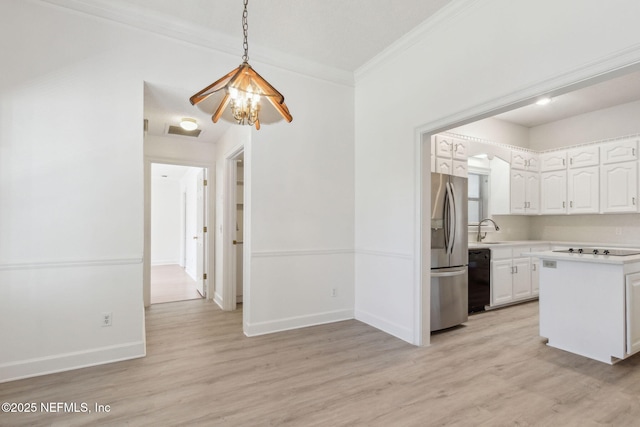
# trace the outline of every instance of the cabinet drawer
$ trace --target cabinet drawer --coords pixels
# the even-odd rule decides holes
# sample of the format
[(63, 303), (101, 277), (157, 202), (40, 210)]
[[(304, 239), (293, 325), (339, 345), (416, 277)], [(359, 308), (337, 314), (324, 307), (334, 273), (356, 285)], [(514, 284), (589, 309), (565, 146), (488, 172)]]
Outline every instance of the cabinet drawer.
[(501, 247), (499, 248), (495, 247), (491, 247), (491, 258), (494, 259), (511, 259), (512, 257), (513, 252), (511, 247)]
[(632, 138), (601, 145), (601, 158), (603, 164), (637, 160), (638, 158), (638, 138)]

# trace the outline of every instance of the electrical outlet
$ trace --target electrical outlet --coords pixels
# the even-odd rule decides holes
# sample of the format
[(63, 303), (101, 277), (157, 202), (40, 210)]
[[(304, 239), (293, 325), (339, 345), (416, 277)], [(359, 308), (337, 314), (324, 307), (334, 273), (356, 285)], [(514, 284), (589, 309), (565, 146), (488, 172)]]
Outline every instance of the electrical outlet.
[(336, 288), (332, 288), (331, 292), (331, 296), (333, 297), (337, 297), (337, 290)]
[(106, 313), (102, 313), (101, 324), (103, 327), (112, 326), (112, 313), (110, 312), (104, 312)]

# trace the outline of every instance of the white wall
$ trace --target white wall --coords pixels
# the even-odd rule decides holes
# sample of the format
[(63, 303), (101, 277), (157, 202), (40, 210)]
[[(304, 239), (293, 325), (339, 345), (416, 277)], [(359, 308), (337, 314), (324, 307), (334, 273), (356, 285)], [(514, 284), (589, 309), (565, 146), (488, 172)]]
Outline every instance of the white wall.
[[(143, 252), (150, 247), (144, 239), (144, 178), (147, 172), (143, 156), (143, 81), (179, 89), (190, 95), (235, 67), (239, 58), (56, 6), (34, 1), (6, 0), (0, 4), (0, 43), (9, 55), (0, 80), (0, 277), (0, 325), (13, 324), (16, 328), (0, 328), (0, 381), (144, 355), (144, 301), (148, 301), (147, 278), (143, 292)], [(295, 123), (263, 127), (251, 176), (260, 184), (253, 217), (259, 223), (256, 250), (291, 250), (293, 245), (282, 242), (303, 240), (307, 248), (344, 248), (344, 256), (326, 255), (322, 275), (283, 274), (291, 268), (279, 258), (261, 258), (269, 273), (257, 274), (260, 291), (252, 298), (256, 308), (255, 318), (270, 332), (295, 311), (314, 314), (301, 323), (317, 320), (317, 314), (353, 305), (353, 170), (353, 90), (348, 87), (254, 63), (256, 69), (286, 95)], [(324, 296), (329, 285), (345, 288), (341, 298), (308, 300), (320, 294)], [(113, 327), (100, 326), (101, 312), (113, 312)], [(320, 205), (299, 221), (289, 221), (293, 216)], [(172, 148), (162, 145), (157, 152), (172, 152)], [(304, 223), (305, 229), (289, 228)]]
[[(421, 281), (421, 268), (429, 269), (428, 235), (422, 243), (418, 204), (420, 195), (419, 146), (418, 129), (430, 132), (445, 130), (510, 106), (516, 106), (546, 91), (562, 87), (639, 60), (640, 29), (633, 23), (640, 10), (640, 2), (618, 1), (615, 8), (597, 0), (586, 0), (580, 3), (545, 0), (533, 2), (514, 2), (507, 0), (495, 0), (485, 2), (457, 1), (450, 4), (430, 23), (415, 31), (411, 40), (395, 44), (398, 49), (362, 68), (356, 75), (356, 317), (411, 342), (428, 342), (429, 336), (420, 329), (428, 330), (428, 280)], [(607, 27), (607, 37), (592, 29), (602, 27), (603, 22), (616, 23)], [(420, 302), (425, 306), (425, 320), (420, 317)], [(421, 195), (429, 197), (428, 189)]]
[(640, 133), (640, 100), (596, 111), (575, 116), (565, 119), (530, 128), (530, 144), (532, 149), (540, 151), (614, 138)]

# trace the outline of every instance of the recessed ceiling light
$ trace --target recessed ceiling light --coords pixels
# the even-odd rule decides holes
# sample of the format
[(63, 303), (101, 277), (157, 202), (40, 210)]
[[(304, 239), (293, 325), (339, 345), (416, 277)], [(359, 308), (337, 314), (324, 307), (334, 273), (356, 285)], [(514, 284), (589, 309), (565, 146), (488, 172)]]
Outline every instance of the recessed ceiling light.
[(180, 125), (184, 130), (190, 131), (194, 130), (198, 128), (198, 125), (196, 120), (192, 118), (182, 118)]
[(551, 98), (549, 97), (543, 97), (545, 98), (540, 98), (537, 102), (536, 100), (536, 105), (546, 105), (550, 103), (551, 102)]

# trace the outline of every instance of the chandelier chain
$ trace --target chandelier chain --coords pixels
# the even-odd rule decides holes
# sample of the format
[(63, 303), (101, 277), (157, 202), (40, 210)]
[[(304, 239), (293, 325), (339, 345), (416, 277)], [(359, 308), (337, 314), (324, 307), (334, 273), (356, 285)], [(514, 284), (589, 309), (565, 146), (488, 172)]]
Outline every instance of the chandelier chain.
[(243, 62), (248, 63), (249, 58), (248, 53), (248, 12), (247, 10), (248, 0), (244, 0), (244, 9), (242, 17), (243, 37), (244, 35), (243, 43), (244, 53), (243, 57)]

